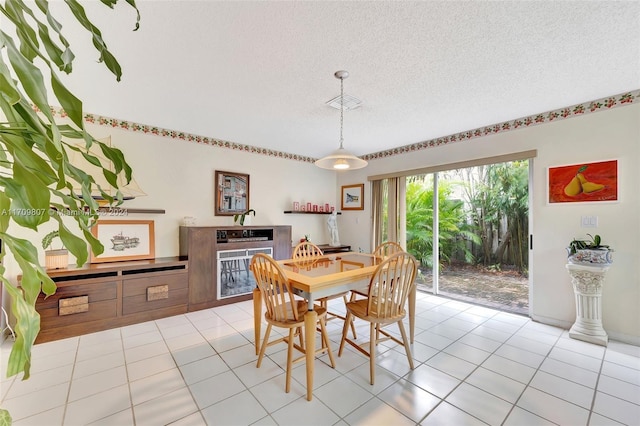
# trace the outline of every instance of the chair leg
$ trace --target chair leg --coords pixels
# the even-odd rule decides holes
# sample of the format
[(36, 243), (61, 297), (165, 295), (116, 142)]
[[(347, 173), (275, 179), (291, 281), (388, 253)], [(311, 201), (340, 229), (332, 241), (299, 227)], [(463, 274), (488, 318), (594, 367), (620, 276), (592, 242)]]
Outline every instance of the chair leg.
[(303, 327), (299, 327), (296, 329), (299, 337), (299, 343), (301, 347), (305, 347), (304, 342), (304, 334), (302, 328)]
[[(355, 326), (354, 322), (353, 320), (350, 324), (350, 325), (354, 340), (358, 339), (357, 338)], [(346, 307), (347, 302), (347, 298), (346, 295), (343, 295), (343, 300)], [(352, 294), (353, 296), (353, 293)], [(346, 319), (345, 320), (346, 322)]]
[(370, 384), (374, 386), (375, 371), (375, 367), (376, 335), (378, 327), (375, 323), (370, 323), (370, 351), (369, 355), (370, 359)]
[(407, 337), (403, 322), (401, 319), (398, 323), (398, 324), (403, 341), (406, 353), (410, 367), (413, 371), (414, 365), (411, 351)]
[(353, 319), (352, 315), (348, 310), (347, 313), (343, 328), (343, 330), (338, 354), (339, 358), (342, 354), (345, 342), (347, 338), (348, 328), (349, 330), (349, 325)]
[(326, 328), (325, 318), (321, 318), (320, 321), (321, 333), (321, 337), (323, 342), (323, 348), (326, 344), (327, 351), (330, 361), (332, 368), (335, 368), (335, 362), (331, 348)]
[(261, 364), (267, 345), (271, 330), (272, 326), (271, 324), (268, 324), (265, 334), (263, 342), (260, 348), (260, 352), (258, 358), (256, 368), (260, 368)]
[(286, 377), (286, 381), (285, 392), (289, 394), (290, 388), (291, 376), (293, 361), (293, 354), (295, 334), (295, 329), (290, 327), (289, 331), (288, 348), (287, 358)]

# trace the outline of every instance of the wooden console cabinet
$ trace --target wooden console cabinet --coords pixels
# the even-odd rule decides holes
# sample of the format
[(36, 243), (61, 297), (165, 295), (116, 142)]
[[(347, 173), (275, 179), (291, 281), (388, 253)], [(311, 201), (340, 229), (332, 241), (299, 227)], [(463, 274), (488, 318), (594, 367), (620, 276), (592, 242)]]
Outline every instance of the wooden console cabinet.
[[(218, 298), (218, 255), (220, 251), (241, 251), (246, 249), (249, 257), (252, 249), (271, 248), (273, 257), (277, 260), (291, 258), (291, 226), (282, 226), (229, 226), (223, 227), (181, 226), (179, 231), (180, 241), (180, 257), (188, 260), (189, 270), (189, 311), (193, 311), (245, 300), (249, 300), (253, 297), (251, 293), (225, 298)], [(246, 274), (250, 274), (247, 268), (249, 259), (245, 259), (242, 266)]]
[(46, 271), (57, 285), (57, 292), (45, 300), (42, 292), (36, 303), (36, 308), (41, 317), (41, 330), (36, 341), (38, 343), (95, 332), (188, 312), (188, 263), (176, 257), (148, 260), (91, 264), (79, 268), (71, 267), (66, 269)]

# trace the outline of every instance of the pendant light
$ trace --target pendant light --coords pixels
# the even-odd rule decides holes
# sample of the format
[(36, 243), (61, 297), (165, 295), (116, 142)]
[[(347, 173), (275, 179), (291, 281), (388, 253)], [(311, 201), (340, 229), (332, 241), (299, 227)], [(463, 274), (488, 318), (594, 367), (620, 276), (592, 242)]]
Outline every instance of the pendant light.
[(344, 104), (344, 81), (350, 74), (346, 71), (343, 70), (335, 72), (334, 76), (339, 79), (341, 83), (340, 106), (340, 144), (339, 148), (328, 155), (314, 162), (314, 164), (320, 168), (334, 170), (350, 170), (359, 169), (367, 166), (368, 162), (352, 154), (343, 148), (343, 126)]

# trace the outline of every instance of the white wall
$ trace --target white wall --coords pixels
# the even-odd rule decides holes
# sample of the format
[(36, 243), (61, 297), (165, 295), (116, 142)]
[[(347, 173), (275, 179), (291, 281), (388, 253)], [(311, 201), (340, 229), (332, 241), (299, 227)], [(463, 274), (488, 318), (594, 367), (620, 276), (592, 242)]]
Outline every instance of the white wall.
[[(550, 123), (450, 144), (397, 156), (370, 161), (368, 168), (338, 174), (337, 190), (343, 185), (365, 182), (365, 212), (344, 212), (341, 221), (343, 241), (369, 248), (370, 206), (370, 187), (367, 176), (450, 163), (526, 150), (537, 149), (537, 157), (533, 162), (532, 218), (533, 222), (534, 248), (530, 267), (532, 287), (531, 315), (536, 320), (569, 328), (575, 319), (574, 298), (570, 279), (565, 268), (566, 260), (565, 248), (571, 239), (595, 232), (601, 235), (604, 242), (614, 248), (614, 264), (608, 272), (603, 292), (603, 325), (612, 338), (640, 344), (640, 249), (638, 243), (640, 239), (640, 175), (637, 168), (640, 163), (640, 105), (633, 105)], [(597, 161), (608, 159), (619, 159), (619, 203), (581, 203), (561, 205), (547, 203), (546, 178), (547, 167)], [(598, 228), (580, 228), (580, 220), (582, 215), (599, 216)]]

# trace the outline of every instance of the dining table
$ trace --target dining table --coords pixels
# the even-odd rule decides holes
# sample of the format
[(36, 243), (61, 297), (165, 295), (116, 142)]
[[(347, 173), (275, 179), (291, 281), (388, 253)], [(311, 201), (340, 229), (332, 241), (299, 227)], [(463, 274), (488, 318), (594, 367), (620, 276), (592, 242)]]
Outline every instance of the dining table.
[[(316, 339), (312, 337), (316, 333), (317, 323), (317, 314), (313, 307), (314, 302), (320, 298), (337, 294), (350, 290), (366, 288), (380, 263), (385, 259), (372, 254), (352, 252), (345, 252), (303, 259), (289, 259), (277, 261), (287, 276), (295, 294), (307, 300), (309, 310), (304, 314), (306, 370), (307, 392), (307, 401), (312, 400), (316, 346)], [(260, 291), (256, 288), (253, 293), (254, 309), (254, 325), (256, 354), (258, 354), (261, 339), (262, 307), (262, 299)], [(414, 340), (416, 293), (416, 285), (409, 295), (408, 302), (410, 337), (411, 344)]]

